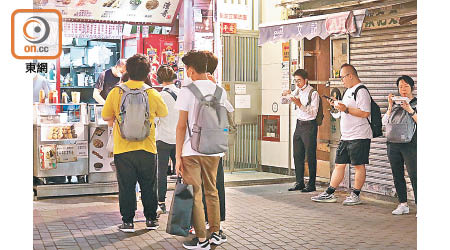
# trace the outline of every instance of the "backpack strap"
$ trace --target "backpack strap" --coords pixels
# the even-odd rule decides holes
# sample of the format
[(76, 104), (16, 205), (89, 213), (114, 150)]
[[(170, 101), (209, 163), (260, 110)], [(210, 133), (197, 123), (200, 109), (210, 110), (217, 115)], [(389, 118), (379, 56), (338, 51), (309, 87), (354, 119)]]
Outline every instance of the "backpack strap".
[(203, 95), (198, 88), (194, 83), (192, 83), (186, 86), (194, 95), (198, 100), (203, 101), (204, 101), (204, 97)]
[(357, 93), (360, 89), (366, 89), (369, 93), (370, 98), (371, 96), (371, 100), (372, 98), (369, 91), (365, 85), (361, 85), (356, 88), (354, 94), (353, 92), (354, 98), (355, 102), (356, 101), (356, 97)]
[(317, 92), (315, 89), (312, 89), (309, 93), (308, 97), (308, 101), (306, 105), (307, 106), (309, 106), (311, 104), (312, 100), (312, 96), (313, 92), (315, 92), (316, 91)]
[(220, 102), (220, 100), (222, 96), (222, 92), (223, 92), (222, 88), (217, 85), (214, 93), (214, 97), (215, 97), (217, 102)]
[(177, 101), (177, 96), (172, 90), (168, 88), (165, 88), (162, 90), (170, 94), (175, 101)]
[[(356, 88), (354, 94), (353, 92), (355, 102), (356, 102), (357, 92), (361, 89), (366, 89), (369, 94), (370, 98), (371, 98), (371, 102), (373, 102), (372, 96), (371, 96), (369, 91), (365, 85), (361, 85)], [(370, 126), (371, 126), (371, 122), (368, 117), (366, 118)]]

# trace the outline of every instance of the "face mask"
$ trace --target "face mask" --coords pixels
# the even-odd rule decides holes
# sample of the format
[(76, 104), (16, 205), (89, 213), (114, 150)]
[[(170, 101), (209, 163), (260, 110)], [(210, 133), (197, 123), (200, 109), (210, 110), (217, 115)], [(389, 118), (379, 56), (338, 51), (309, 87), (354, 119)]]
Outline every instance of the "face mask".
[(189, 77), (185, 77), (187, 78), (183, 81), (182, 86), (186, 86), (194, 82), (193, 81), (190, 77)]
[(122, 77), (122, 73), (118, 71), (119, 72), (116, 72), (117, 75), (116, 76), (120, 78)]

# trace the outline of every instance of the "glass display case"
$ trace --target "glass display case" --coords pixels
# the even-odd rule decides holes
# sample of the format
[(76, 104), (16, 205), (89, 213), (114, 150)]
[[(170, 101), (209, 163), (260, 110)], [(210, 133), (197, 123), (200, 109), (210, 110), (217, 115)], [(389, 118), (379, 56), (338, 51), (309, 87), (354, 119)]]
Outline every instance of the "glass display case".
[(34, 146), (33, 151), (33, 173), (35, 177), (42, 179), (42, 183), (47, 184), (46, 177), (67, 176), (86, 176), (88, 172), (88, 130), (87, 105), (83, 103), (71, 104), (52, 104), (34, 103), (34, 109), (33, 142)]

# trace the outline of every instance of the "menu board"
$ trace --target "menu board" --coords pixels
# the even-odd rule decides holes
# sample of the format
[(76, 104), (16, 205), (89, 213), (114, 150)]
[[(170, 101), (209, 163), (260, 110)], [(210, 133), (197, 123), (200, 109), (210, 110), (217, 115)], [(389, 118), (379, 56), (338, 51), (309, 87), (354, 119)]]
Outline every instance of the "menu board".
[(108, 128), (107, 126), (101, 126), (94, 129), (90, 129), (90, 137), (91, 139), (89, 145), (89, 173), (104, 172), (111, 172), (115, 171), (114, 158), (113, 153), (108, 151), (106, 147), (108, 143), (109, 133), (112, 133), (112, 128)]
[(60, 11), (63, 18), (70, 19), (82, 19), (108, 21), (140, 22), (159, 24), (171, 24), (176, 16), (176, 12), (180, 4), (180, 0), (34, 0), (34, 9), (56, 9)]

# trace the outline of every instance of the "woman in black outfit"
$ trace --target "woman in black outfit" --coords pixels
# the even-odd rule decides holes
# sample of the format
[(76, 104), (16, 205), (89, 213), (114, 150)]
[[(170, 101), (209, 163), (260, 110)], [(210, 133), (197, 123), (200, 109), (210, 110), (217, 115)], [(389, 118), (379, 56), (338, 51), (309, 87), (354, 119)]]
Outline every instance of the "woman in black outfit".
[[(405, 164), (410, 178), (414, 193), (415, 202), (417, 205), (417, 126), (416, 127), (415, 131), (411, 141), (407, 143), (399, 143), (387, 142), (387, 147), (388, 157), (391, 167), (393, 175), (395, 187), (398, 195), (399, 205), (391, 214), (397, 215), (408, 214), (409, 212), (409, 208), (407, 202), (407, 189), (404, 174), (404, 166)], [(388, 97), (389, 106), (387, 111), (383, 118), (383, 125), (387, 125), (390, 116), (397, 112), (406, 112), (413, 121), (417, 125), (417, 102), (417, 98), (413, 96), (414, 82), (411, 77), (404, 75), (397, 79), (396, 83), (401, 97), (406, 97), (411, 101), (407, 102), (403, 100), (401, 104), (394, 104), (392, 92)]]

